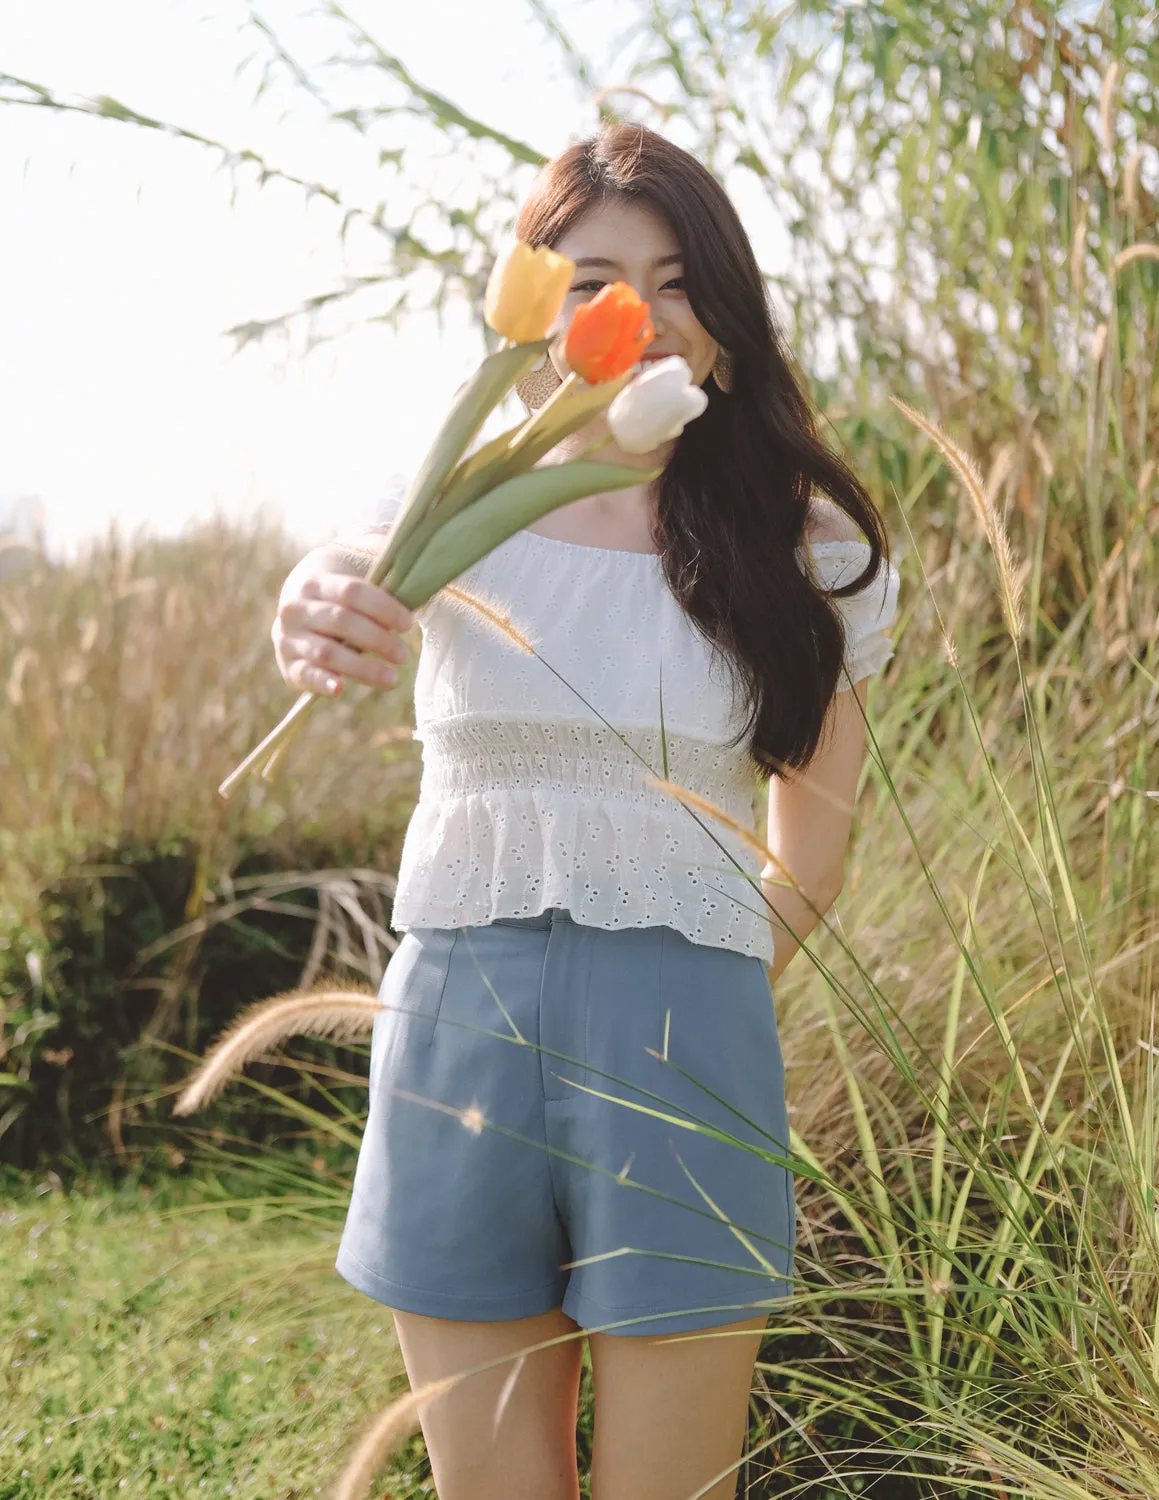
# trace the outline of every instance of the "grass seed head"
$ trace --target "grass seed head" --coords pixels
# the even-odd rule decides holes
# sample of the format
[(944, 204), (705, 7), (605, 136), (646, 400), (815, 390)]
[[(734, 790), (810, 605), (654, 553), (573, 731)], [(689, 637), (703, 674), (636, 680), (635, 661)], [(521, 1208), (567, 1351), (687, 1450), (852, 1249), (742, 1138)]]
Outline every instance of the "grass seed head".
[(324, 990), (307, 995), (291, 994), (271, 997), (248, 1007), (218, 1039), (187, 1082), (174, 1107), (174, 1115), (189, 1115), (214, 1098), (248, 1063), (263, 1057), (290, 1037), (305, 1035), (324, 1037), (337, 1042), (354, 1041), (368, 1036), (382, 1007), (375, 993)]

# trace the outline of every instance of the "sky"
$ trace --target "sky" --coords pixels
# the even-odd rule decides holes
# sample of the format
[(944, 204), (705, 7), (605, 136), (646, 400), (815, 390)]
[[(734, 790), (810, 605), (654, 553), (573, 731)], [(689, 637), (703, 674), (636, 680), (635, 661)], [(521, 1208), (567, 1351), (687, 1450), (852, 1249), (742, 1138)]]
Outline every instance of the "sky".
[[(288, 185), (236, 180), (205, 147), (109, 120), (0, 105), (0, 531), (17, 502), (36, 502), (50, 551), (62, 555), (109, 526), (170, 534), (216, 512), (240, 518), (263, 512), (309, 545), (373, 515), (377, 500), (416, 469), (447, 402), (483, 352), (471, 309), (453, 308), (443, 329), (416, 317), (400, 331), (368, 325), (307, 352), (274, 340), (236, 352), (223, 331), (236, 323), (280, 314), (367, 264), (343, 259), (339, 210)], [(0, 72), (35, 81), (66, 97), (102, 95), (237, 147), (250, 147), (299, 175), (337, 183), (357, 201), (376, 201), (373, 151), (331, 125), (308, 95), (284, 82), (254, 101), (264, 57), (241, 0), (5, 0), (0, 11)], [(525, 0), (441, 0), (431, 5), (351, 0), (347, 9), (425, 84), (550, 155), (595, 124), (595, 109), (567, 76)], [(310, 23), (307, 6), (286, 4), (268, 13), (285, 37), (322, 57), (345, 42), (339, 28)], [(557, 9), (579, 41), (595, 46), (623, 21), (612, 0), (563, 0)]]

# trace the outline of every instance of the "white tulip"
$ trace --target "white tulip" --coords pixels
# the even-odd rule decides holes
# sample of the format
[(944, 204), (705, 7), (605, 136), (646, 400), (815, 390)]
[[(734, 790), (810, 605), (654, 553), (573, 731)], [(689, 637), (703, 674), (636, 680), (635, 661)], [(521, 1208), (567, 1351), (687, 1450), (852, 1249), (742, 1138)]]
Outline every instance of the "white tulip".
[(626, 453), (647, 453), (679, 435), (687, 423), (703, 412), (709, 401), (702, 388), (692, 383), (690, 365), (680, 356), (671, 356), (645, 364), (643, 371), (626, 385), (612, 401), (607, 410), (607, 420), (616, 444)]

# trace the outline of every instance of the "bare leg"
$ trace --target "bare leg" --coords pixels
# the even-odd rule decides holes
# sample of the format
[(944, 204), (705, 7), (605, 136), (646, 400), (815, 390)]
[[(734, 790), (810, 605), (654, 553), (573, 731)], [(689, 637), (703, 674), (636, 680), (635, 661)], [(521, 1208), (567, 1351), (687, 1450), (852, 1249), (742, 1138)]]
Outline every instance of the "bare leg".
[[(590, 1338), (594, 1402), (594, 1436), (591, 1487), (592, 1500), (724, 1500), (733, 1500), (746, 1429), (753, 1368), (767, 1322), (767, 1313), (755, 1318), (695, 1335), (650, 1337), (591, 1333)], [(729, 1465), (734, 1465), (728, 1475), (707, 1489), (710, 1481)]]
[[(527, 1356), (509, 1390), (501, 1414), (497, 1410), (505, 1385), (517, 1365), (514, 1359), (467, 1379), (423, 1410), (422, 1428), (439, 1500), (579, 1500), (576, 1460), (576, 1423), (583, 1340), (578, 1337)], [(578, 1329), (578, 1325), (559, 1309), (534, 1317), (501, 1321), (459, 1321), (394, 1311), (396, 1333), (412, 1388)]]

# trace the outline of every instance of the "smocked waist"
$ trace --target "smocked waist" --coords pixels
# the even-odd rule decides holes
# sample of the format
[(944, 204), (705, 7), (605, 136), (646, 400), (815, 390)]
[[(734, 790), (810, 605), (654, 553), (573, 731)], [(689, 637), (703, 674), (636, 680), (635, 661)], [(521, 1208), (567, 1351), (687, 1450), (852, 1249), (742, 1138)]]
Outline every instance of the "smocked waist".
[[(676, 808), (674, 797), (650, 784), (649, 776), (665, 777), (665, 754), (659, 727), (614, 730), (598, 722), (520, 719), (497, 716), (465, 715), (424, 723), (414, 736), (423, 743), (422, 797), (443, 800), (488, 793), (532, 792)], [(741, 753), (726, 746), (669, 731), (667, 739), (667, 780), (704, 798), (747, 824), (751, 817), (753, 781)]]

